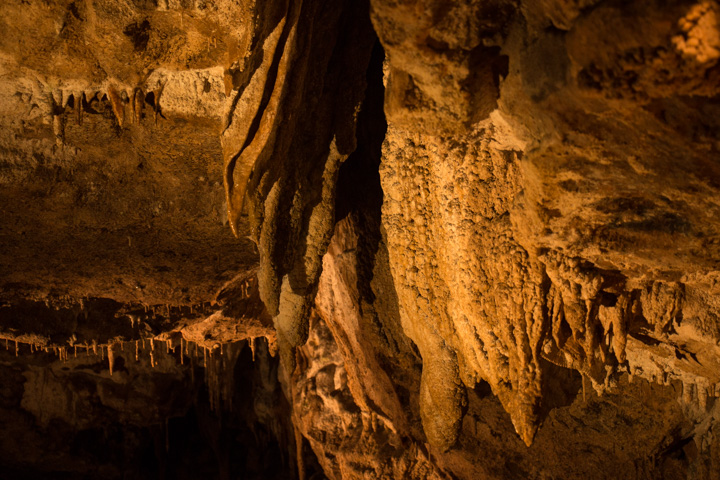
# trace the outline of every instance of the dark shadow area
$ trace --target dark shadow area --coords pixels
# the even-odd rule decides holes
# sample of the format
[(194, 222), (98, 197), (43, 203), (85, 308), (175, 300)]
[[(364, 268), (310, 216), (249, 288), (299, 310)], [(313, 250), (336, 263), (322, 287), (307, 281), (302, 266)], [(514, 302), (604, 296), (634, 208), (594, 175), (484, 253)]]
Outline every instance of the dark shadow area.
[[(36, 357), (31, 367), (22, 356), (16, 360), (13, 352), (0, 351), (0, 383), (0, 424), (7, 436), (0, 443), (0, 468), (3, 478), (22, 479), (194, 479), (244, 479), (281, 480), (297, 478), (296, 450), (289, 407), (277, 378), (278, 359), (270, 356), (266, 342), (256, 341), (255, 354), (247, 344), (242, 345), (232, 372), (232, 409), (212, 409), (203, 369), (198, 366), (178, 365), (171, 370), (145, 372), (135, 379), (151, 385), (157, 382), (168, 395), (149, 396), (145, 406), (132, 399), (126, 400), (127, 407), (120, 412), (107, 394), (96, 397), (109, 405), (96, 405), (96, 410), (102, 413), (100, 422), (81, 411), (63, 417), (55, 398), (47, 398), (47, 410), (57, 417), (44, 424), (23, 408), (31, 391), (24, 372), (29, 368), (46, 368), (47, 374), (58, 375), (57, 365), (47, 360), (51, 357)], [(54, 392), (56, 396), (83, 397), (108, 388), (114, 381), (88, 368), (69, 368), (64, 373), (68, 378), (63, 380), (70, 393)], [(306, 478), (325, 478), (314, 454), (307, 444), (302, 449)], [(145, 423), (142, 411), (133, 417), (132, 408), (159, 412), (164, 421)], [(130, 360), (117, 361), (116, 375), (128, 371), (125, 366)], [(187, 397), (179, 402), (169, 397)], [(186, 386), (180, 391), (178, 381)]]

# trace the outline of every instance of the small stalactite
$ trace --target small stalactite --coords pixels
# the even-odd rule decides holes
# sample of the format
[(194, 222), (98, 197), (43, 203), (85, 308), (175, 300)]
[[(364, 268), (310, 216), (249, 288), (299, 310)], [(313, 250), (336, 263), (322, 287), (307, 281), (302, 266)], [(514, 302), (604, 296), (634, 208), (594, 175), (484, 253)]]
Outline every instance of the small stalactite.
[(50, 99), (50, 107), (52, 118), (53, 133), (55, 137), (56, 145), (59, 147), (65, 144), (65, 119), (63, 114), (64, 110), (62, 106), (62, 92), (61, 92), (51, 94)]
[(154, 122), (156, 126), (157, 124), (158, 116), (160, 112), (160, 100), (165, 87), (167, 82), (158, 85), (158, 87), (153, 91), (154, 101), (153, 105), (154, 113)]
[[(195, 369), (195, 357), (196, 355), (188, 355), (189, 359), (190, 365), (191, 383), (194, 384), (195, 382), (194, 367)], [(196, 348), (195, 350), (195, 354), (196, 354), (197, 350), (197, 344), (195, 344)], [(186, 345), (187, 347), (187, 343), (186, 341)]]
[(81, 127), (83, 123), (84, 109), (83, 111), (84, 92), (76, 92), (74, 95), (74, 107), (77, 125)]
[(115, 360), (114, 345), (115, 344), (109, 343), (107, 349), (107, 355), (108, 359), (109, 371), (110, 374), (112, 377)]
[(140, 87), (136, 87), (133, 92), (132, 106), (133, 114), (135, 122), (139, 125), (141, 122), (143, 114), (145, 94)]
[(125, 116), (125, 105), (120, 93), (113, 85), (110, 85), (108, 89), (107, 95), (112, 107), (112, 110), (117, 120), (120, 127), (122, 128), (124, 124)]

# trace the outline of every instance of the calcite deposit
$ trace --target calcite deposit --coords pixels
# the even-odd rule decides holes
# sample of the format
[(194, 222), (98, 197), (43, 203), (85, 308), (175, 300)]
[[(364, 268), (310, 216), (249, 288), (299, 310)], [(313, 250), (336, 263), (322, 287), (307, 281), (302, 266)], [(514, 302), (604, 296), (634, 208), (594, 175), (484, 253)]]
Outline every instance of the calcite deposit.
[(0, 467), (7, 478), (560, 479), (720, 479), (720, 268), (720, 4), (715, 0), (338, 0), (7, 0), (0, 7), (0, 305)]

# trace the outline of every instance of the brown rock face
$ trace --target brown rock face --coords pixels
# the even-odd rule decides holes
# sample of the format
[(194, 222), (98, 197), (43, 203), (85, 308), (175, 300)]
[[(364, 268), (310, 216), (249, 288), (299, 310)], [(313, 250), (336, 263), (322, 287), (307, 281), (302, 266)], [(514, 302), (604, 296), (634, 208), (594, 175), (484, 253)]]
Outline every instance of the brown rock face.
[(9, 435), (0, 442), (0, 466), (14, 478), (374, 478), (634, 478), (719, 479), (720, 390), (720, 4), (715, 0), (623, 2), (608, 0), (237, 1), (231, 0), (16, 0), (0, 5), (0, 205), (0, 337), (7, 345), (0, 353), (0, 425)]

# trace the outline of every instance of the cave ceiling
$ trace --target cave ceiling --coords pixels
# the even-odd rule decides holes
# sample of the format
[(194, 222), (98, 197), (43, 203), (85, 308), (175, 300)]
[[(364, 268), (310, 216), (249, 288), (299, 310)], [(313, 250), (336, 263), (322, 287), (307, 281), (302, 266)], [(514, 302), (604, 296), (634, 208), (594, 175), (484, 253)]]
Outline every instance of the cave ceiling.
[(561, 479), (720, 479), (720, 287), (720, 4), (715, 0), (335, 0), (3, 0), (0, 9), (0, 348), (0, 468), (11, 478)]

